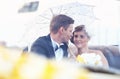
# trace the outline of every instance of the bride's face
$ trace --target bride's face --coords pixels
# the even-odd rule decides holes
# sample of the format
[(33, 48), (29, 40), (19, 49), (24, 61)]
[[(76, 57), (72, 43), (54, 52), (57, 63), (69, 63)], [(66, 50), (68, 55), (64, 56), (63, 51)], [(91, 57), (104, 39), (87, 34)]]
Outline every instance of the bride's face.
[(77, 47), (78, 48), (83, 48), (87, 46), (89, 39), (85, 33), (83, 32), (85, 31), (80, 31), (78, 32), (74, 32), (74, 36), (73, 34), (74, 40), (73, 38), (74, 43)]

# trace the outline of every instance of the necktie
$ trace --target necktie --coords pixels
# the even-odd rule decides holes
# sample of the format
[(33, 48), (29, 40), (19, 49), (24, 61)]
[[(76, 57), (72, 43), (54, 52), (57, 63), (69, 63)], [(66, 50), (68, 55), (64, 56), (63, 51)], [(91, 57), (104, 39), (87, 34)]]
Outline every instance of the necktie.
[(63, 50), (64, 46), (65, 45), (60, 45), (60, 46), (59, 48), (56, 44), (55, 51), (59, 49), (60, 48), (62, 48)]
[(56, 44), (55, 51), (58, 49), (58, 46)]
[(66, 49), (65, 45), (60, 45), (60, 46), (59, 48), (56, 44), (55, 51), (56, 51), (60, 48), (62, 48), (63, 52), (63, 56), (66, 57), (67, 57), (68, 53), (67, 55), (67, 47)]
[(64, 49), (64, 45), (60, 45), (60, 48)]

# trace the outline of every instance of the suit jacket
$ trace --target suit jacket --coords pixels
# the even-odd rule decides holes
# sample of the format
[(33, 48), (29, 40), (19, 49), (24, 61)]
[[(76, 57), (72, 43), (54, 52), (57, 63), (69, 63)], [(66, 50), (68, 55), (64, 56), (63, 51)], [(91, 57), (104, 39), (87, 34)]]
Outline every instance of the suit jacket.
[[(54, 48), (53, 48), (50, 36), (50, 34), (46, 36), (40, 37), (35, 41), (31, 47), (31, 52), (38, 53), (36, 54), (42, 55), (48, 58), (54, 58), (55, 56)], [(66, 43), (64, 43), (64, 45), (62, 49), (63, 49), (64, 53), (64, 57), (67, 57), (68, 55), (67, 49), (68, 47)]]

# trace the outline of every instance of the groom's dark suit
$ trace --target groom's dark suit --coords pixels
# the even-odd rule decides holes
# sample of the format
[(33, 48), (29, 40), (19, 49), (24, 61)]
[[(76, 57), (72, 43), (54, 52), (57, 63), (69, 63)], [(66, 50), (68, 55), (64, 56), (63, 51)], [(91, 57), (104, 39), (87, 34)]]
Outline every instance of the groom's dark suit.
[[(40, 55), (42, 55), (48, 58), (54, 58), (55, 56), (54, 48), (53, 48), (51, 40), (50, 35), (47, 36), (39, 37), (33, 44), (31, 48), (31, 51), (36, 53)], [(68, 47), (66, 43), (65, 42), (63, 47), (62, 45), (62, 48), (64, 52), (64, 57), (67, 57), (68, 55), (67, 49)]]

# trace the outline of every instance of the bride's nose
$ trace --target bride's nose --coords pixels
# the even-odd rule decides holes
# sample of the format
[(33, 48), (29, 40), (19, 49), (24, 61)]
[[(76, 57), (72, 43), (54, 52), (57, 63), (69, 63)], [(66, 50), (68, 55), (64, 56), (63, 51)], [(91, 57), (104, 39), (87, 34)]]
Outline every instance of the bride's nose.
[(79, 37), (74, 38), (78, 41), (79, 41), (83, 40)]

